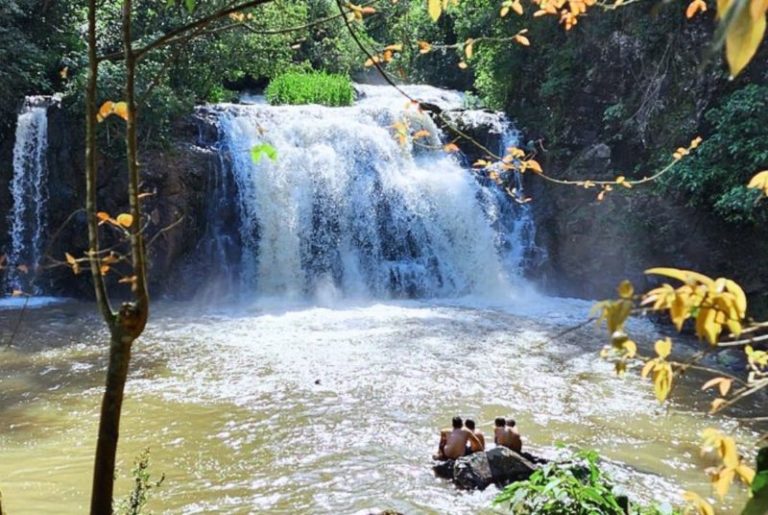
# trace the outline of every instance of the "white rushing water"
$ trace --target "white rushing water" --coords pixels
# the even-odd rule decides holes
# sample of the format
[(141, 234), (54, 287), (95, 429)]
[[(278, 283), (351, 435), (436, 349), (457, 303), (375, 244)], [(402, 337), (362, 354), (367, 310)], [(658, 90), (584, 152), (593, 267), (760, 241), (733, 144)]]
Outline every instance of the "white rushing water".
[[(10, 185), (13, 203), (9, 217), (10, 225), (10, 247), (7, 257), (9, 265), (4, 286), (5, 290), (20, 290), (26, 293), (40, 293), (31, 279), (31, 274), (43, 257), (46, 223), (45, 206), (48, 196), (46, 179), (48, 172), (46, 160), (48, 123), (47, 116), (47, 108), (52, 100), (48, 97), (27, 97), (21, 112), (18, 116), (13, 155), (13, 177)], [(29, 271), (25, 272), (18, 270), (20, 265)]]
[[(498, 186), (468, 170), (459, 158), (442, 151), (441, 133), (427, 114), (420, 112), (390, 87), (360, 86), (361, 99), (351, 107), (331, 108), (316, 106), (269, 106), (252, 97), (249, 105), (224, 104), (202, 108), (208, 114), (213, 113), (220, 132), (219, 151), (221, 166), (214, 187), (207, 250), (224, 279), (235, 283), (241, 294), (288, 298), (385, 297), (440, 297), (505, 291), (522, 273), (534, 234), (529, 208), (515, 204)], [(499, 133), (500, 145), (515, 144), (517, 135), (503, 115), (469, 110), (461, 115), (465, 122), (487, 125)], [(411, 86), (408, 93), (447, 109), (461, 107), (461, 94), (424, 86)], [(268, 144), (277, 149), (277, 158), (253, 161), (250, 150), (259, 144)], [(395, 124), (407, 123), (409, 134), (427, 130), (428, 137), (397, 141)], [(237, 213), (230, 218), (219, 214), (234, 203)]]

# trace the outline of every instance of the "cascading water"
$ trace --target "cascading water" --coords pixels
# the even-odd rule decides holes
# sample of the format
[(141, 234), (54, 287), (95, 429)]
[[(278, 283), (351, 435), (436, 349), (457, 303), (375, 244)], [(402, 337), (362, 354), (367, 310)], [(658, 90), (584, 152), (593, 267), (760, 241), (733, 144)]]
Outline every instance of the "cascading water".
[[(388, 87), (362, 86), (363, 98), (351, 107), (240, 105), (226, 104), (201, 108), (200, 115), (214, 118), (219, 130), (218, 150), (221, 164), (211, 195), (212, 216), (223, 213), (221, 220), (211, 220), (204, 246), (216, 269), (234, 276), (240, 293), (273, 296), (331, 295), (389, 297), (437, 297), (502, 291), (521, 273), (534, 232), (528, 208), (512, 202), (497, 185), (468, 171), (456, 158), (441, 151), (440, 132), (428, 115), (406, 107), (402, 97)], [(410, 94), (445, 108), (461, 107), (461, 94), (425, 87), (412, 87)], [(428, 137), (396, 141), (394, 125), (407, 122), (410, 133), (427, 130)], [(250, 149), (265, 142), (278, 150), (274, 161), (265, 156), (255, 163)], [(503, 135), (501, 145), (511, 145), (516, 135), (502, 115), (493, 115)]]
[(27, 293), (40, 294), (39, 288), (34, 284), (32, 272), (41, 261), (43, 257), (46, 222), (45, 203), (48, 197), (46, 152), (48, 147), (47, 132), (48, 127), (47, 110), (55, 98), (34, 96), (26, 98), (22, 110), (18, 116), (13, 155), (13, 176), (10, 187), (13, 204), (9, 215), (10, 235), (10, 248), (7, 255), (8, 265), (4, 289), (9, 290), (19, 290)]

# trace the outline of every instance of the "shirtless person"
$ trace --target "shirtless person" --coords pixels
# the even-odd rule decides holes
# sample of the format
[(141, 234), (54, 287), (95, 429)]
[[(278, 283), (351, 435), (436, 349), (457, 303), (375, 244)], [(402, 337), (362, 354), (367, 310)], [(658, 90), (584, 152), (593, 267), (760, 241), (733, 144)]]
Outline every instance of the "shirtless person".
[(510, 419), (508, 423), (503, 417), (497, 417), (495, 420), (495, 430), (494, 443), (499, 446), (504, 446), (516, 452), (521, 452), (522, 446), (522, 442), (514, 420)]
[(480, 442), (473, 432), (463, 427), (463, 422), (461, 418), (457, 416), (452, 419), (452, 429), (448, 429), (441, 431), (441, 435), (438, 453), (432, 457), (436, 460), (456, 459), (464, 455), (466, 446), (468, 442), (472, 442), (476, 445), (481, 445)]
[(468, 441), (468, 446), (466, 450), (466, 454), (471, 454), (476, 452), (485, 451), (485, 442), (484, 435), (481, 430), (476, 430), (475, 423), (473, 419), (467, 419), (465, 422), (465, 427), (475, 435), (479, 441), (479, 445), (474, 443), (473, 441)]

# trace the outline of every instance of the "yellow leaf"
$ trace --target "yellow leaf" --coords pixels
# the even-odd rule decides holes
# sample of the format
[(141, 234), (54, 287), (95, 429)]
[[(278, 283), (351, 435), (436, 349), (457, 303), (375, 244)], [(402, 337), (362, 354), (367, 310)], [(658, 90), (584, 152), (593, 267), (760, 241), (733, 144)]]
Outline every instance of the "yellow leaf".
[(12, 291), (12, 297), (18, 297), (23, 295), (23, 292), (20, 290), (16, 289)]
[(671, 268), (655, 267), (656, 268), (651, 268), (644, 271), (645, 274), (661, 275), (673, 278), (685, 283), (698, 282), (713, 287), (715, 282), (707, 276), (696, 272)]
[(721, 456), (725, 466), (732, 469), (739, 465), (739, 458), (738, 453), (734, 439), (728, 436), (723, 436), (720, 441), (720, 448), (719, 453)]
[(722, 396), (726, 396), (730, 389), (732, 385), (732, 379), (727, 378), (723, 378), (721, 382), (720, 381), (719, 389), (720, 393)]
[(714, 487), (717, 494), (722, 500), (727, 493), (734, 478), (735, 470), (726, 468), (720, 472), (716, 481), (715, 482)]
[(766, 20), (764, 13), (754, 19), (750, 13), (749, 2), (733, 2), (727, 10), (737, 9), (726, 29), (726, 59), (729, 65), (732, 78), (738, 75), (754, 56), (765, 32)]
[(125, 277), (122, 278), (117, 282), (122, 283), (135, 283), (137, 280), (137, 276), (133, 275), (135, 276)]
[(768, 196), (768, 170), (760, 172), (753, 177), (748, 184), (747, 188), (758, 189), (762, 190), (764, 195)]
[(118, 215), (116, 219), (117, 223), (122, 226), (128, 228), (132, 226), (133, 224), (133, 217), (131, 214), (125, 213), (121, 213), (123, 214)]
[(671, 390), (672, 376), (671, 366), (665, 362), (654, 374), (654, 391), (659, 402), (664, 402), (668, 396)]
[(683, 493), (683, 498), (688, 504), (693, 506), (697, 511), (697, 515), (715, 515), (714, 508), (697, 494), (693, 492), (688, 491)]
[(425, 41), (419, 41), (418, 44), (420, 53), (423, 54), (430, 52), (432, 48), (431, 44)]
[(720, 333), (722, 329), (722, 325), (716, 321), (718, 312), (716, 309), (708, 308), (701, 308), (696, 319), (696, 333), (700, 338), (704, 338), (712, 345), (716, 345)]
[(427, 0), (428, 6), (428, 12), (433, 21), (437, 21), (442, 13), (442, 5), (441, 0)]
[(505, 6), (501, 8), (500, 13), (500, 17), (504, 17), (509, 13), (510, 7), (506, 6)]
[(108, 265), (102, 265), (100, 268), (100, 273), (102, 276), (106, 276), (110, 269), (110, 266)]
[(714, 414), (715, 413), (725, 404), (726, 400), (722, 398), (717, 398), (712, 401), (710, 409), (710, 414)]
[(415, 140), (430, 136), (430, 132), (426, 129), (422, 129), (413, 134), (412, 138)]
[(76, 264), (76, 260), (71, 254), (67, 253), (65, 253), (65, 258), (68, 264), (72, 265)]
[(128, 107), (126, 102), (119, 102), (113, 105), (113, 113), (123, 119), (127, 121), (128, 119)]
[(459, 61), (458, 67), (461, 69), (466, 69), (468, 66), (466, 62), (462, 61), (460, 63)]
[(634, 358), (636, 354), (637, 350), (637, 346), (635, 342), (631, 340), (627, 340), (627, 341), (623, 343), (623, 348), (625, 349), (627, 357), (630, 358)]
[(112, 114), (114, 103), (110, 101), (107, 101), (102, 104), (97, 114), (97, 119), (100, 123), (105, 119), (111, 114)]
[(631, 299), (634, 293), (634, 288), (630, 281), (624, 280), (619, 284), (618, 289), (618, 293), (621, 298), (626, 299)]
[(526, 169), (530, 169), (534, 171), (535, 173), (539, 174), (543, 173), (543, 170), (539, 163), (535, 160), (531, 159), (524, 162), (524, 165)]
[(521, 45), (526, 46), (530, 46), (530, 40), (526, 37), (522, 35), (518, 34), (514, 36), (514, 40)]
[(649, 360), (644, 366), (641, 372), (641, 377), (646, 378), (656, 363), (655, 359), (651, 360)]
[(452, 153), (459, 152), (459, 148), (456, 144), (452, 143), (451, 143), (444, 145), (443, 149), (445, 152)]
[(518, 15), (522, 16), (524, 12), (523, 9), (522, 4), (518, 1), (513, 1), (510, 6)]
[(707, 9), (706, 3), (702, 0), (693, 0), (688, 6), (686, 13), (686, 17), (690, 19), (691, 18), (696, 15), (696, 13), (700, 11), (704, 13)]
[(672, 343), (670, 338), (666, 338), (663, 340), (657, 340), (655, 343), (655, 350), (658, 356), (663, 359), (669, 356), (671, 352)]
[(464, 49), (465, 53), (467, 59), (471, 59), (473, 56), (473, 50), (474, 40), (472, 39), (468, 39), (465, 43)]
[(736, 472), (742, 481), (743, 482), (748, 485), (751, 485), (755, 475), (755, 471), (746, 465), (741, 464), (735, 468)]

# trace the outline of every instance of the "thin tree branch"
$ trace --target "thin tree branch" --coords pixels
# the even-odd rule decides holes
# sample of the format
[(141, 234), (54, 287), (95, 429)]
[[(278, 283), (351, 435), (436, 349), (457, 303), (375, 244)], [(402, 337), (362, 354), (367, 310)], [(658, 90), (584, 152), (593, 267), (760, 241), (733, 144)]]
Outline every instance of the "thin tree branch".
[(89, 64), (86, 94), (86, 183), (86, 207), (89, 243), (88, 256), (90, 260), (93, 284), (97, 304), (108, 327), (112, 331), (115, 325), (115, 316), (111, 306), (104, 279), (100, 274), (99, 243), (97, 211), (97, 188), (96, 184), (97, 166), (96, 148), (97, 102), (96, 92), (98, 77), (98, 61), (96, 53), (96, 0), (89, 0), (88, 17), (88, 52)]

